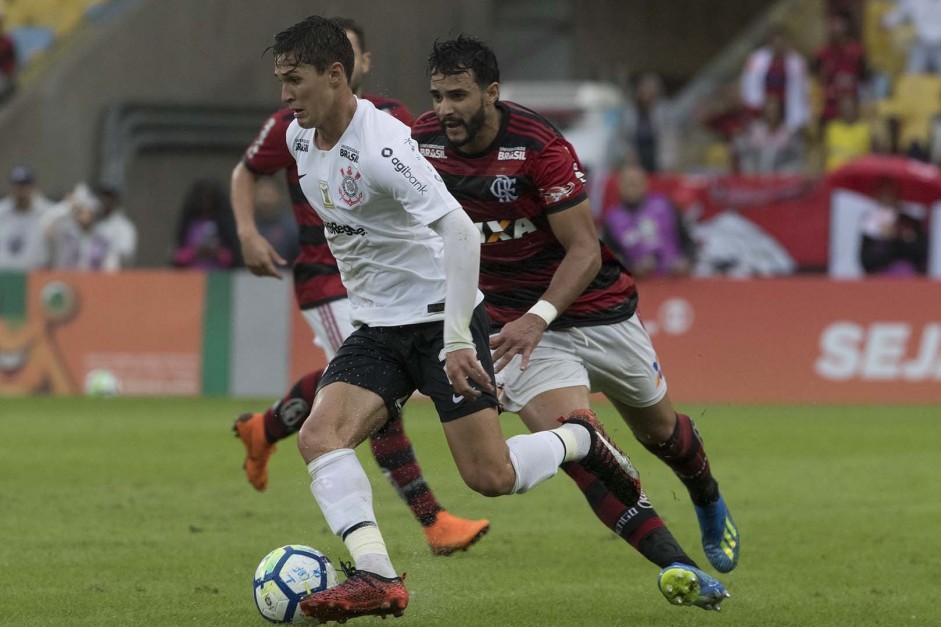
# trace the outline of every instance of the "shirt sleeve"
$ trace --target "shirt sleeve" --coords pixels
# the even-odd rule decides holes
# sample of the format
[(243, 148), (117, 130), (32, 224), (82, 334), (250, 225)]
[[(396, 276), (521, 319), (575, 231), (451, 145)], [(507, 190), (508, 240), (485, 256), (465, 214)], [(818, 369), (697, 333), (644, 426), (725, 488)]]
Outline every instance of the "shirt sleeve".
[(246, 150), (243, 159), (246, 167), (251, 171), (260, 175), (272, 175), (292, 165), (295, 160), (289, 149), (286, 139), (286, 133), (292, 120), (286, 112), (280, 111), (269, 117), (261, 128), (258, 135)]
[(394, 105), (384, 110), (407, 126), (411, 127), (414, 123), (414, 117), (408, 108), (403, 104), (396, 102)]
[(417, 143), (409, 136), (407, 127), (402, 126), (402, 133), (384, 143), (375, 144), (374, 154), (370, 155), (371, 165), (368, 175), (371, 183), (381, 190), (389, 192), (421, 226), (427, 226), (455, 209), (461, 209), (459, 202), (450, 194), (441, 178), (430, 163), (420, 154)]
[(568, 142), (560, 137), (548, 143), (535, 157), (531, 157), (533, 180), (538, 189), (546, 213), (552, 213), (569, 208), (587, 199), (583, 170), (574, 150)]

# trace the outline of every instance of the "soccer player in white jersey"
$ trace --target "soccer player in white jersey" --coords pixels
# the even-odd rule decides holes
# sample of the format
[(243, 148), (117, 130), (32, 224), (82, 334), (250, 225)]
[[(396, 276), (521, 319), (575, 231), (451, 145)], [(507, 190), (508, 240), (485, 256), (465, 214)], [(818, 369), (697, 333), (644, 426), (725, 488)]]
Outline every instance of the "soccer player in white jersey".
[(353, 449), (383, 425), (394, 405), (418, 389), (434, 401), (455, 463), (467, 486), (488, 497), (523, 492), (554, 475), (563, 462), (580, 460), (624, 503), (638, 500), (641, 489), (636, 471), (594, 418), (575, 413), (554, 430), (503, 439), (498, 416), (492, 363), (488, 345), (489, 326), (478, 285), (480, 247), (477, 229), (411, 140), (409, 128), (354, 96), (349, 84), (354, 52), (342, 28), (326, 18), (312, 16), (278, 34), (271, 48), (284, 102), (296, 113), (285, 137), (297, 164), (302, 189), (325, 224), (329, 244), (349, 293), (355, 331), (347, 338), (324, 373), (309, 416), (299, 433), (298, 446), (311, 478), (311, 491), (332, 531), (344, 541), (353, 559), (342, 584), (301, 600), (302, 612), (321, 621), (342, 621), (362, 615), (402, 615), (410, 597), (392, 565), (373, 510), (370, 485)]

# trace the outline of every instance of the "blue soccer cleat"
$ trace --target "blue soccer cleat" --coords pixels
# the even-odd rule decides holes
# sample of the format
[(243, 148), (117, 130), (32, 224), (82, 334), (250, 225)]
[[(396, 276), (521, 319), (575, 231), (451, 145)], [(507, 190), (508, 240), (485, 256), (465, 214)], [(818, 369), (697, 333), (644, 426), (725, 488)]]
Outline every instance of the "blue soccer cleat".
[(658, 587), (669, 602), (675, 605), (697, 606), (707, 610), (719, 611), (721, 602), (731, 596), (719, 581), (698, 569), (692, 566), (676, 562), (663, 569), (658, 578)]
[(712, 566), (719, 572), (726, 573), (734, 569), (739, 559), (740, 539), (738, 530), (721, 495), (717, 501), (705, 506), (695, 506), (696, 512), (702, 535), (702, 545), (706, 556)]

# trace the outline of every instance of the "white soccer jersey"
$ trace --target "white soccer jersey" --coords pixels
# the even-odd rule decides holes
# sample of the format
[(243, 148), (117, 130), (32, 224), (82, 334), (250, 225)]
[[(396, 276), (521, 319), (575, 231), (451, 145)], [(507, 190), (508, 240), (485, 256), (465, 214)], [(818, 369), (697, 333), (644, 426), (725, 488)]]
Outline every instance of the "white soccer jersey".
[[(343, 282), (348, 290), (354, 324), (384, 327), (444, 320), (443, 306), (446, 292), (442, 239), (427, 226), (453, 210), (463, 210), (447, 190), (441, 178), (419, 152), (408, 127), (388, 114), (379, 111), (368, 101), (357, 99), (357, 109), (350, 124), (334, 147), (328, 151), (319, 150), (314, 143), (315, 129), (302, 129), (295, 120), (285, 133), (288, 146), (297, 163), (302, 191), (323, 220), (329, 248), (337, 260)], [(479, 304), (484, 296), (478, 291), (475, 303)]]

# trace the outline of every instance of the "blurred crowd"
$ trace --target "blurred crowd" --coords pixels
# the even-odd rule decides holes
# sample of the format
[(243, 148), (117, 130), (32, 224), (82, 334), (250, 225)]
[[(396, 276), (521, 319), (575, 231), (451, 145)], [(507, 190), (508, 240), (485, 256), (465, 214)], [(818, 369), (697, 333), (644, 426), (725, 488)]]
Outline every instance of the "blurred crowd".
[(85, 183), (79, 183), (60, 201), (52, 202), (39, 187), (35, 172), (27, 166), (15, 166), (9, 174), (10, 194), (0, 200), (0, 270), (27, 270), (44, 268), (68, 270), (93, 270), (114, 271), (133, 265), (137, 247), (137, 230), (121, 207), (119, 190), (104, 183), (93, 188)]
[[(868, 154), (892, 154), (941, 165), (941, 0), (824, 0), (826, 40), (815, 49), (799, 49), (785, 25), (772, 25), (760, 45), (748, 55), (736, 79), (720, 86), (694, 110), (694, 124), (713, 138), (708, 150), (691, 163), (687, 138), (688, 126), (679, 119), (657, 72), (642, 72), (634, 78), (606, 155), (612, 169), (606, 195), (595, 202), (600, 236), (638, 277), (728, 274), (767, 275), (794, 273), (796, 265), (776, 241), (731, 211), (704, 225), (673, 196), (650, 189), (659, 175), (687, 171), (748, 177), (787, 176), (819, 177)], [(80, 183), (57, 203), (46, 198), (32, 168), (17, 165), (10, 173), (10, 193), (0, 203), (0, 271), (40, 268), (113, 271), (135, 265), (138, 233), (122, 206), (122, 192), (113, 185)], [(183, 192), (173, 241), (166, 263), (177, 268), (222, 269), (238, 267), (242, 261), (227, 188), (221, 181), (198, 178)], [(896, 272), (903, 265), (913, 274), (925, 274), (928, 254), (926, 212), (913, 213), (887, 182), (873, 199), (874, 205), (860, 232), (860, 263), (866, 273)], [(298, 229), (279, 186), (271, 179), (260, 179), (256, 201), (259, 230), (289, 262), (298, 254)], [(897, 36), (903, 31), (909, 35), (905, 67), (895, 75), (883, 71), (884, 63), (872, 64), (862, 32)], [(3, 31), (3, 13), (0, 7), (0, 102), (12, 92), (16, 76), (16, 54), (13, 43)]]
[[(696, 223), (694, 212), (684, 212), (669, 195), (647, 190), (648, 178), (683, 170), (744, 177), (821, 177), (860, 157), (872, 154), (899, 155), (941, 166), (941, 0), (903, 0), (876, 3), (863, 0), (829, 0), (825, 2), (826, 39), (817, 49), (799, 50), (785, 24), (771, 25), (761, 44), (748, 55), (736, 80), (719, 86), (696, 110), (694, 123), (714, 138), (705, 154), (683, 160), (686, 127), (674, 111), (675, 104), (665, 94), (662, 78), (654, 72), (641, 73), (633, 82), (610, 153), (612, 162), (620, 164), (613, 175), (615, 193), (606, 196), (597, 219), (604, 238), (636, 275), (732, 274), (735, 271), (706, 263), (707, 248), (727, 247), (729, 259), (744, 254), (751, 274), (786, 274), (794, 271), (794, 264), (775, 242), (730, 211), (708, 225)], [(926, 211), (914, 212), (899, 197), (892, 180), (882, 183), (860, 233), (860, 264), (867, 274), (925, 274), (928, 256)], [(907, 59), (901, 72), (895, 75), (876, 70), (860, 34), (865, 31), (908, 43)]]
[[(9, 172), (9, 194), (0, 200), (0, 271), (25, 271), (37, 269), (92, 271), (114, 271), (134, 267), (137, 260), (138, 235), (136, 226), (123, 208), (121, 191), (113, 185), (79, 183), (60, 200), (50, 200), (41, 188), (35, 170), (20, 164)], [(176, 224), (174, 240), (168, 247), (166, 265), (178, 268), (220, 270), (242, 266), (241, 254), (227, 187), (220, 181), (209, 178), (198, 178), (184, 191)], [(292, 262), (300, 252), (298, 228), (279, 183), (270, 177), (259, 181), (256, 197), (256, 219), (259, 230), (287, 262)]]

